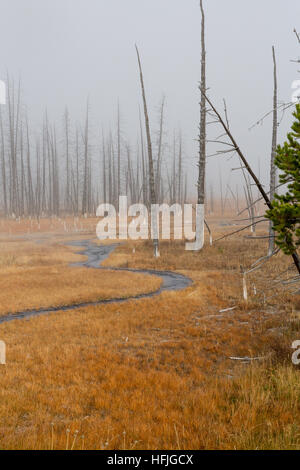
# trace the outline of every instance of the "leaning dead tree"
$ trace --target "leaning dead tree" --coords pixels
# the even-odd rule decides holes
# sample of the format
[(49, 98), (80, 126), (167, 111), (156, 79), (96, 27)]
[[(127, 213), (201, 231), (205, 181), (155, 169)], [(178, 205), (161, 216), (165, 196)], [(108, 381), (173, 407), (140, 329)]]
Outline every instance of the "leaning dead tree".
[[(245, 184), (243, 188), (249, 216), (249, 220), (253, 223), (250, 227), (252, 233), (255, 233), (256, 228), (256, 224), (254, 223), (255, 219), (255, 204), (253, 204), (253, 194), (252, 190), (251, 183), (249, 176), (246, 172), (242, 162), (240, 158), (239, 159), (240, 166), (237, 168), (233, 168), (232, 171), (238, 170), (242, 172), (242, 174)], [(228, 114), (227, 107), (225, 99), (224, 100), (224, 109), (226, 126), (230, 131), (230, 127)], [(224, 212), (226, 197), (223, 204), (222, 185), (222, 181), (220, 177), (221, 200), (222, 206), (222, 215)], [(222, 141), (218, 138), (212, 142), (225, 145), (228, 147), (228, 144)], [(230, 153), (234, 150), (232, 146), (229, 146), (230, 148), (224, 151)], [(217, 153), (222, 155), (223, 151), (222, 150)]]
[[(270, 169), (270, 200), (272, 204), (274, 197), (275, 193), (276, 181), (276, 168), (275, 161), (277, 142), (278, 119), (277, 102), (277, 71), (275, 51), (274, 45), (272, 49), (274, 72), (273, 71), (274, 81), (274, 85), (273, 108), (273, 119), (272, 142), (271, 160)], [(275, 236), (272, 223), (270, 220), (269, 227), (269, 249), (268, 254), (270, 255), (274, 252), (275, 246)]]
[[(259, 180), (253, 171), (245, 156), (241, 150), (224, 120), (211, 101), (207, 96), (205, 92), (201, 91), (204, 95), (206, 100), (214, 114), (217, 120), (222, 127), (225, 133), (229, 139), (232, 147), (233, 151), (235, 151), (241, 160), (243, 165), (253, 180), (257, 187), (265, 203), (269, 209), (272, 209), (272, 205), (271, 201)], [(298, 253), (296, 251), (291, 255), (295, 266), (300, 275), (300, 261)]]
[[(144, 110), (145, 125), (146, 131), (148, 151), (149, 178), (150, 196), (150, 202), (153, 209), (154, 209), (157, 202), (156, 199), (155, 187), (154, 170), (153, 161), (152, 144), (150, 130), (149, 118), (146, 98), (142, 68), (139, 51), (137, 46), (135, 46), (137, 55), (139, 69), (140, 75), (140, 80), (142, 95)], [(159, 239), (158, 222), (157, 215), (155, 209), (153, 214), (151, 210), (151, 226), (153, 238), (154, 252), (154, 257), (159, 257)]]

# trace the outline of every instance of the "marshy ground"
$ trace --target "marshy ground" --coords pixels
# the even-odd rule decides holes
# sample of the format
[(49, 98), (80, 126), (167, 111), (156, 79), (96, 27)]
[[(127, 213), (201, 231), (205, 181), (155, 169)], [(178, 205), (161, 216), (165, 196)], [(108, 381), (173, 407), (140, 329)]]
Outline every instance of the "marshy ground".
[[(280, 254), (248, 277), (249, 299), (247, 303), (242, 299), (241, 265), (246, 268), (266, 252), (266, 240), (246, 240), (243, 233), (209, 246), (199, 253), (186, 252), (182, 241), (161, 242), (161, 258), (153, 259), (151, 242), (127, 242), (119, 246), (103, 264), (112, 267), (171, 270), (184, 274), (193, 280), (193, 284), (182, 291), (164, 292), (157, 297), (134, 300), (121, 304), (98, 305), (0, 324), (0, 339), (5, 341), (7, 349), (6, 365), (0, 366), (1, 388), (0, 413), (0, 449), (86, 448), (93, 449), (300, 449), (300, 392), (299, 369), (291, 363), (292, 342), (300, 338), (299, 316), (300, 302), (280, 284), (276, 288), (269, 282), (290, 266), (290, 259)], [(115, 297), (128, 297), (157, 290), (160, 286), (161, 279), (136, 273), (96, 270), (69, 266), (83, 259), (75, 247), (66, 246), (67, 241), (95, 238), (96, 219), (69, 220), (0, 221), (0, 315), (41, 307), (58, 306)], [(223, 218), (209, 218), (215, 237), (235, 230), (234, 226), (223, 226)]]

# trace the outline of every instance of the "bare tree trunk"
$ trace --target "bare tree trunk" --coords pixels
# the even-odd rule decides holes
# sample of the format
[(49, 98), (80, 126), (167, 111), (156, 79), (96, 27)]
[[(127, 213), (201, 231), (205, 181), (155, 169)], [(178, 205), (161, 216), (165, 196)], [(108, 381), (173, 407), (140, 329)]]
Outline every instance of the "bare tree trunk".
[(107, 202), (107, 198), (106, 179), (106, 155), (105, 144), (104, 135), (102, 131), (102, 184), (103, 198), (103, 202), (105, 203)]
[(220, 191), (221, 207), (221, 214), (223, 217), (225, 208), (224, 202), (223, 193), (223, 187), (222, 174), (219, 166), (219, 177)]
[(85, 128), (85, 132), (83, 137), (84, 147), (84, 173), (83, 186), (82, 207), (82, 213), (84, 216), (87, 212), (88, 208), (88, 170), (89, 172), (88, 163), (88, 157), (89, 135), (89, 104), (87, 103), (86, 119)]
[(161, 197), (160, 193), (161, 185), (161, 170), (162, 160), (163, 138), (164, 115), (165, 98), (166, 97), (163, 97), (161, 105), (160, 114), (160, 124), (159, 129), (158, 148), (157, 166), (156, 177), (156, 190), (157, 202), (160, 202)]
[(8, 108), (9, 130), (10, 154), (10, 209), (14, 216), (18, 216), (20, 203), (19, 198), (18, 175), (17, 155), (18, 139), (19, 122), (20, 106), (20, 82), (19, 84), (17, 98), (17, 104), (15, 107), (15, 95), (14, 82), (10, 83), (9, 78), (7, 79), (8, 85)]
[(36, 182), (35, 203), (35, 207), (36, 209), (35, 214), (38, 220), (38, 222), (40, 217), (41, 199), (41, 174), (40, 153), (40, 145), (38, 141), (36, 144)]
[(46, 146), (45, 131), (45, 127), (43, 124), (43, 131), (42, 156), (43, 160), (42, 177), (42, 186), (41, 209), (42, 213), (44, 213), (46, 209)]
[[(149, 170), (149, 177), (150, 193), (151, 205), (154, 207), (156, 204), (156, 200), (155, 185), (154, 174), (153, 161), (152, 146), (150, 130), (149, 119), (146, 98), (145, 92), (143, 75), (140, 57), (139, 52), (137, 46), (136, 47), (137, 56), (140, 74), (140, 78), (141, 86), (144, 108), (144, 112), (146, 132), (147, 138), (148, 148)], [(158, 228), (157, 211), (154, 210), (151, 219), (153, 236), (154, 254), (155, 257), (159, 257), (159, 247)]]
[(181, 205), (182, 203), (182, 137), (180, 134), (179, 139), (179, 145), (178, 164), (178, 201)]
[(0, 110), (0, 120), (1, 140), (1, 158), (2, 182), (3, 190), (4, 210), (4, 215), (7, 216), (8, 214), (7, 190), (6, 173), (5, 149), (5, 143), (4, 138), (3, 125), (1, 109)]
[(143, 199), (143, 203), (148, 206), (149, 202), (148, 200), (147, 181), (147, 177), (146, 179), (147, 173), (146, 164), (145, 160), (144, 143), (144, 139), (142, 127), (141, 116), (140, 112), (139, 111), (140, 129), (141, 146), (142, 164), (142, 179)]
[(210, 186), (210, 207), (211, 213), (214, 213), (214, 191), (212, 183)]
[(172, 174), (173, 172), (172, 181), (172, 193), (171, 204), (174, 204), (176, 201), (176, 192), (177, 184), (176, 165), (176, 142), (175, 135), (174, 133), (173, 144), (173, 163)]
[(64, 117), (65, 119), (65, 142), (66, 162), (66, 183), (65, 204), (65, 208), (67, 212), (70, 210), (70, 171), (69, 150), (69, 116), (68, 109), (66, 108)]
[(78, 129), (76, 129), (76, 150), (75, 148), (76, 156), (76, 183), (75, 202), (76, 213), (78, 216), (79, 212), (79, 142)]
[(117, 129), (117, 159), (118, 157), (117, 164), (117, 206), (119, 212), (119, 200), (121, 193), (121, 139), (120, 118), (120, 107), (118, 102), (118, 108)]
[[(273, 45), (272, 52), (273, 56), (274, 74), (274, 86), (273, 109), (273, 119), (272, 142), (271, 162), (270, 169), (270, 199), (271, 203), (273, 202), (275, 193), (276, 181), (276, 168), (275, 161), (277, 142), (278, 119), (277, 102), (277, 70), (275, 50)], [(274, 252), (275, 246), (275, 235), (272, 222), (270, 220), (269, 225), (269, 246), (268, 255), (270, 255)]]
[(89, 157), (88, 166), (88, 213), (91, 214), (93, 209), (92, 189), (92, 161)]
[(204, 237), (205, 195), (205, 184), (206, 162), (206, 102), (205, 98), (206, 88), (206, 60), (205, 37), (205, 16), (203, 6), (203, 0), (200, 0), (200, 6), (202, 18), (201, 27), (201, 74), (200, 91), (202, 91), (200, 105), (200, 116), (199, 139), (199, 160), (198, 164), (199, 168), (198, 183), (198, 194), (196, 218), (196, 250), (202, 250), (204, 243)]
[(52, 215), (52, 180), (51, 159), (51, 150), (50, 139), (49, 126), (48, 122), (47, 113), (46, 114), (45, 122), (46, 146), (47, 150), (48, 166), (48, 193), (49, 191), (48, 198), (48, 205), (47, 210), (49, 215)]
[(27, 140), (27, 177), (28, 197), (28, 213), (31, 215), (35, 214), (34, 213), (34, 207), (33, 188), (32, 178), (31, 165), (31, 158), (30, 143), (29, 134), (28, 121), (26, 122)]
[(127, 145), (127, 158), (128, 178), (128, 185), (130, 193), (130, 200), (131, 204), (135, 203), (135, 189), (134, 178), (132, 168), (131, 158), (131, 154), (129, 145)]
[(188, 202), (187, 201), (187, 173), (185, 176), (184, 194), (184, 203)]
[(22, 122), (21, 124), (20, 131), (20, 155), (21, 163), (20, 161), (21, 169), (21, 173), (20, 177), (21, 181), (20, 192), (20, 215), (24, 216), (25, 212), (25, 207), (24, 203), (26, 199), (25, 196), (25, 178), (24, 157), (23, 136)]
[(113, 197), (112, 178), (112, 144), (110, 141), (108, 151), (108, 170), (109, 174), (108, 177), (109, 189), (108, 187), (109, 199), (108, 201), (111, 205), (112, 203)]
[(52, 138), (52, 156), (53, 186), (53, 202), (54, 214), (59, 217), (60, 209), (60, 196), (59, 175), (58, 161), (57, 154), (57, 145), (56, 130), (54, 125), (53, 129)]

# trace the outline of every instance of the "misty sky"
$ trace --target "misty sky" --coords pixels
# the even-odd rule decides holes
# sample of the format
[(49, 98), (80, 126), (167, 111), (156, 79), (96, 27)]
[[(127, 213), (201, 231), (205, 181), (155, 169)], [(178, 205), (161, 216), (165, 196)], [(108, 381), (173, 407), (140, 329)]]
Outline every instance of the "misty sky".
[[(89, 98), (93, 123), (92, 131), (96, 139), (103, 126), (106, 131), (114, 125), (118, 98), (121, 106), (123, 133), (135, 144), (138, 128), (138, 107), (141, 102), (134, 43), (138, 43), (142, 57), (152, 129), (157, 128), (157, 108), (163, 94), (166, 94), (168, 137), (172, 139), (173, 129), (181, 128), (185, 143), (185, 164), (190, 173), (191, 190), (195, 192), (197, 145), (196, 140), (199, 117), (199, 93), (197, 88), (200, 75), (200, 13), (198, 0), (0, 0), (0, 78), (5, 79), (6, 71), (16, 79), (21, 75), (23, 95), (33, 127), (39, 127), (46, 107), (51, 118), (61, 124), (64, 107), (68, 105), (72, 120), (83, 121), (87, 97)], [(241, 146), (257, 171), (260, 158), (261, 175), (268, 181), (271, 140), (271, 120), (249, 132), (248, 128), (266, 112), (272, 109), (273, 84), (271, 46), (275, 45), (278, 62), (279, 99), (288, 102), (291, 98), (291, 83), (300, 77), (297, 66), (290, 61), (299, 57), (299, 46), (293, 31), (295, 27), (300, 30), (300, 0), (205, 0), (207, 22), (207, 59), (209, 95), (222, 110), (222, 99), (226, 98), (232, 130)], [(218, 169), (229, 175), (231, 167), (237, 166), (237, 160), (227, 161), (226, 157), (209, 159), (207, 179), (219, 185)], [(291, 123), (288, 114), (280, 126), (280, 141)], [(239, 177), (235, 171), (230, 184), (235, 184)], [(218, 135), (218, 129), (211, 129), (212, 135)]]

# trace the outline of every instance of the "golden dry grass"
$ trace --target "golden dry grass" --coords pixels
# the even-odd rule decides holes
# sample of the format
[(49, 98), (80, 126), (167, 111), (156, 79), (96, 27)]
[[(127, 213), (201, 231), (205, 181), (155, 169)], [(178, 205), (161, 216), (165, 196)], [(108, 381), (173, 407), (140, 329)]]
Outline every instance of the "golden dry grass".
[(298, 372), (287, 365), (257, 367), (244, 371), (227, 359), (229, 355), (257, 355), (256, 339), (233, 318), (228, 329), (205, 320), (198, 325), (189, 317), (188, 310), (183, 311), (184, 299), (180, 303), (170, 294), (164, 294), (163, 299), (132, 302), (121, 306), (113, 305), (83, 309), (72, 315), (63, 313), (2, 325), (1, 334), (7, 344), (7, 365), (1, 367), (2, 398), (0, 408), (1, 423), (0, 444), (2, 448), (50, 448), (51, 422), (55, 432), (54, 448), (65, 448), (67, 429), (85, 436), (85, 449), (106, 448), (170, 449), (183, 448), (189, 449), (270, 448), (299, 448), (299, 387)]
[(158, 290), (161, 284), (160, 279), (154, 276), (146, 276), (141, 274), (121, 273), (110, 271), (105, 271), (67, 266), (72, 261), (77, 261), (85, 259), (81, 256), (72, 254), (71, 248), (56, 244), (38, 246), (24, 242), (0, 244), (0, 316), (9, 313), (19, 312), (24, 310), (63, 306), (112, 298), (121, 298), (128, 297)]
[[(300, 406), (299, 369), (291, 364), (291, 342), (300, 338), (298, 315), (300, 304), (280, 287), (276, 290), (277, 297), (268, 298), (260, 293), (251, 296), (247, 305), (242, 299), (240, 264), (246, 266), (265, 253), (266, 241), (246, 241), (238, 236), (197, 253), (184, 252), (182, 243), (162, 242), (160, 259), (153, 261), (151, 244), (147, 242), (127, 243), (112, 254), (106, 264), (179, 270), (193, 278), (194, 284), (182, 292), (166, 292), (156, 298), (79, 309), (75, 312), (64, 312), (0, 325), (0, 338), (7, 343), (7, 365), (0, 367), (1, 384), (0, 419), (0, 449), (18, 449), (70, 448), (76, 435), (74, 448), (103, 449), (300, 449), (299, 416)], [(254, 282), (259, 287), (268, 285), (268, 278), (274, 276), (289, 264), (288, 259), (280, 255), (249, 279), (249, 292)], [(249, 365), (231, 360), (231, 356), (267, 357)], [(221, 228), (215, 223), (214, 232), (228, 231), (233, 228)], [(223, 313), (218, 310), (232, 306), (237, 309)]]
[(4, 274), (0, 274), (0, 315), (32, 309), (44, 309), (50, 307), (59, 307), (114, 298), (124, 298), (158, 290), (161, 284), (160, 279), (153, 276), (149, 277), (143, 275), (128, 273), (119, 273), (111, 271), (93, 271), (82, 268), (54, 267), (40, 267), (25, 269), (6, 269)]

